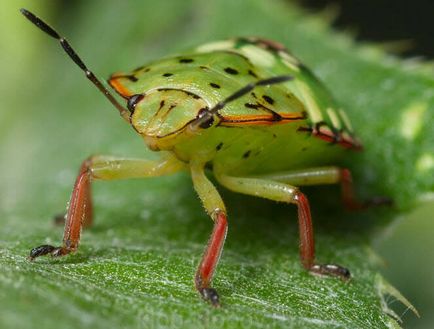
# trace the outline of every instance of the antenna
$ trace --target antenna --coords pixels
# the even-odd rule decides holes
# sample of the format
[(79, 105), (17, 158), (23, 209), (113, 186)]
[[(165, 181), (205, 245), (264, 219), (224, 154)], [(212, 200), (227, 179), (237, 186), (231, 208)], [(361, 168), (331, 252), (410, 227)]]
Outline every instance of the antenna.
[(206, 123), (213, 120), (213, 115), (217, 113), (222, 109), (229, 103), (243, 96), (251, 91), (255, 88), (259, 86), (263, 86), (281, 83), (288, 81), (293, 80), (293, 76), (286, 75), (282, 75), (260, 80), (250, 83), (238, 90), (223, 100), (219, 102), (215, 105), (211, 109), (200, 112), (197, 118), (191, 124), (191, 126), (194, 130), (198, 127), (205, 127), (210, 126)]
[(84, 72), (86, 76), (105, 96), (117, 109), (122, 117), (128, 122), (130, 122), (129, 118), (129, 114), (128, 110), (123, 107), (115, 98), (95, 75), (92, 71), (90, 71), (66, 39), (62, 37), (52, 28), (46, 23), (38, 17), (29, 11), (23, 8), (19, 9), (23, 15), (30, 21), (40, 29), (55, 39), (59, 40), (60, 44), (64, 50), (68, 55)]

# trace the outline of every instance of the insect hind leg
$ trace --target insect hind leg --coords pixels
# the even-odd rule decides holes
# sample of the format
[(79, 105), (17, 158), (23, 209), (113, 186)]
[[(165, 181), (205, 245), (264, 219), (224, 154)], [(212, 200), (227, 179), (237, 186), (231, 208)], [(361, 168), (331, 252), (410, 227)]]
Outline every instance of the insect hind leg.
[(315, 247), (312, 221), (308, 199), (298, 188), (287, 184), (267, 179), (235, 177), (229, 176), (215, 172), (217, 180), (224, 186), (233, 191), (250, 195), (257, 196), (276, 201), (297, 204), (298, 214), (300, 245), (300, 258), (302, 266), (314, 274), (335, 276), (345, 280), (351, 277), (350, 271), (344, 267), (334, 264), (320, 264), (315, 262)]
[(355, 195), (353, 181), (350, 169), (333, 166), (329, 166), (327, 167), (319, 167), (296, 170), (278, 173), (274, 173), (269, 175), (259, 176), (259, 178), (268, 179), (297, 186), (319, 185), (332, 184), (341, 184), (341, 199), (346, 208), (352, 210), (359, 210), (374, 206), (378, 206), (385, 205), (389, 206), (393, 204), (393, 200), (387, 197), (374, 197), (364, 201), (359, 201)]

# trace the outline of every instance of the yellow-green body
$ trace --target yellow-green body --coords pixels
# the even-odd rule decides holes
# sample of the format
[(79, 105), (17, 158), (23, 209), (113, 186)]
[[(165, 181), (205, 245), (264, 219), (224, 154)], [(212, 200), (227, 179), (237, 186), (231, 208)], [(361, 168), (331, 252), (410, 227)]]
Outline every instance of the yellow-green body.
[[(162, 59), (137, 69), (129, 74), (114, 74), (108, 82), (126, 99), (134, 95), (142, 94), (143, 98), (136, 105), (131, 117), (131, 123), (152, 149), (173, 152), (176, 158), (186, 163), (193, 159), (209, 164), (221, 171), (233, 175), (255, 175), (334, 164), (350, 148), (359, 148), (359, 144), (352, 136), (352, 129), (345, 115), (337, 106), (323, 85), (296, 59), (281, 46), (270, 41), (243, 38), (212, 43), (200, 47), (190, 54)], [(215, 104), (253, 81), (283, 74), (293, 75), (293, 80), (280, 84), (255, 88), (252, 92), (228, 104), (218, 112), (215, 123), (209, 128), (191, 132), (189, 125), (203, 108), (212, 108)]]

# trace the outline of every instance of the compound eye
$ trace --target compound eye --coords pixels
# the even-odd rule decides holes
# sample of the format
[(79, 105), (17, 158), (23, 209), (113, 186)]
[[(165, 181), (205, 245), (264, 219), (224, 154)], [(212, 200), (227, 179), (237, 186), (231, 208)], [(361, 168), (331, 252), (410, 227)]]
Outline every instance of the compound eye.
[(208, 108), (207, 107), (199, 110), (196, 121), (197, 120), (199, 120), (199, 127), (203, 129), (204, 129), (208, 128), (212, 126), (214, 122), (214, 119), (213, 114), (210, 113)]
[(143, 98), (145, 96), (142, 94), (135, 94), (128, 98), (127, 105), (127, 107), (131, 114), (133, 114), (136, 106)]

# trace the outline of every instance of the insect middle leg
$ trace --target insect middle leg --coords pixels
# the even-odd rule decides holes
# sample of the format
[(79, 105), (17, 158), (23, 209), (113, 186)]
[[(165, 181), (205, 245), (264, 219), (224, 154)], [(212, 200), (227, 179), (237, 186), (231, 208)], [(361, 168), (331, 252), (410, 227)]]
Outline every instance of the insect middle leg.
[(42, 245), (32, 249), (29, 258), (31, 260), (43, 255), (62, 256), (66, 255), (77, 250), (83, 225), (89, 225), (92, 220), (91, 181), (96, 179), (101, 180), (107, 180), (150, 177), (159, 176), (175, 172), (183, 169), (185, 165), (174, 158), (170, 158), (154, 161), (138, 159), (134, 159), (118, 158), (110, 156), (94, 156), (85, 160), (81, 166), (73, 188), (66, 217), (63, 240), (62, 246), (57, 247), (49, 245)]
[(233, 191), (245, 194), (257, 196), (277, 201), (296, 204), (298, 209), (298, 215), (300, 242), (300, 257), (302, 265), (308, 270), (315, 274), (336, 276), (345, 279), (350, 279), (350, 274), (349, 270), (339, 265), (333, 264), (319, 264), (315, 262), (315, 250), (313, 228), (308, 200), (304, 194), (300, 192), (298, 188), (287, 184), (266, 179), (254, 178), (246, 178), (229, 176), (215, 172), (216, 179), (224, 186)]
[(220, 306), (219, 297), (216, 290), (211, 287), (211, 282), (222, 251), (227, 231), (227, 218), (224, 204), (218, 192), (211, 182), (209, 181), (204, 172), (204, 165), (200, 163), (191, 162), (190, 166), (194, 187), (200, 198), (207, 212), (214, 222), (214, 227), (203, 255), (195, 276), (195, 284), (196, 288), (204, 299), (211, 302), (213, 306)]
[(385, 197), (375, 197), (364, 201), (360, 201), (355, 197), (353, 182), (351, 173), (349, 169), (333, 166), (329, 166), (327, 167), (321, 167), (277, 173), (264, 176), (260, 176), (260, 178), (272, 180), (297, 186), (332, 184), (341, 184), (341, 192), (343, 204), (349, 209), (354, 210), (363, 209), (371, 206), (386, 205), (392, 205), (392, 199)]

